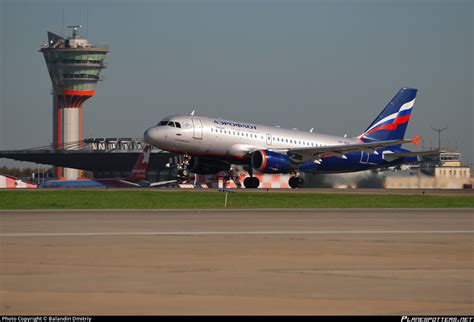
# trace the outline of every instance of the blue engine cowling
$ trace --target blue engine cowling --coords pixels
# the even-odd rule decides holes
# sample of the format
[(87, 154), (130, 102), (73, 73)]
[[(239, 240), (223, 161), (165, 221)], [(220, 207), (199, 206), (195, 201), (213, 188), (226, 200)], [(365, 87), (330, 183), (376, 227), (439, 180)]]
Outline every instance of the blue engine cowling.
[(259, 150), (252, 153), (251, 158), (252, 167), (256, 170), (263, 173), (287, 173), (291, 172), (293, 164), (292, 163), (287, 155), (267, 150)]

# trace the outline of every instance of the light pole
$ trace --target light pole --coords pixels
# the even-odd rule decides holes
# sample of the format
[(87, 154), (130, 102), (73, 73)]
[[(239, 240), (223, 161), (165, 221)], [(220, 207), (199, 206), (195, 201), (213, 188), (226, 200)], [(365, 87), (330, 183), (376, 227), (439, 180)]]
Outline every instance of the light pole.
[(447, 124), (444, 128), (436, 128), (432, 126), (431, 125), (431, 129), (437, 132), (438, 132), (438, 151), (442, 150), (441, 149), (441, 132), (442, 132), (448, 129), (448, 128)]

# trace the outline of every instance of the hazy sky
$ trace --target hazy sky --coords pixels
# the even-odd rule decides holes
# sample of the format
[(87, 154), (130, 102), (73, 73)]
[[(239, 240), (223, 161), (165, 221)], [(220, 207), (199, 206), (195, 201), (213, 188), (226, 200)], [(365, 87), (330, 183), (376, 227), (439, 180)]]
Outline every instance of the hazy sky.
[(449, 129), (443, 133), (443, 145), (454, 147), (456, 140), (466, 162), (474, 160), (473, 137), (474, 1), (197, 1), (48, 1), (0, 0), (0, 127), (0, 149), (17, 149), (51, 144), (51, 84), (43, 56), (38, 50), (47, 40), (47, 30), (62, 34), (64, 25), (83, 24), (82, 33), (95, 43), (109, 45), (110, 51), (106, 59), (110, 66), (102, 72), (106, 80), (98, 84), (96, 95), (84, 104), (84, 137), (141, 137), (144, 130), (169, 114), (189, 113), (196, 108), (197, 114), (306, 130), (314, 127), (316, 131), (337, 135), (359, 135), (402, 86), (419, 88), (417, 100), (407, 132), (408, 136), (423, 135), (425, 148), (437, 145), (437, 136), (429, 127), (449, 125)]

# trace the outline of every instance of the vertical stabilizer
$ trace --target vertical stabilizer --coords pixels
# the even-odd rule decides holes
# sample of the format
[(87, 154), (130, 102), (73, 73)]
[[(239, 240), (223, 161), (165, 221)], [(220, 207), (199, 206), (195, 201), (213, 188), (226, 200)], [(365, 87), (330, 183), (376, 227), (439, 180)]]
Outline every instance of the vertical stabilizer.
[(411, 88), (402, 88), (388, 104), (383, 110), (359, 138), (361, 141), (366, 142), (381, 141), (403, 139), (405, 134), (408, 123), (414, 106), (417, 89)]
[(151, 151), (151, 147), (150, 145), (146, 145), (137, 160), (130, 174), (125, 180), (132, 181), (136, 182), (145, 180), (148, 168), (149, 160)]

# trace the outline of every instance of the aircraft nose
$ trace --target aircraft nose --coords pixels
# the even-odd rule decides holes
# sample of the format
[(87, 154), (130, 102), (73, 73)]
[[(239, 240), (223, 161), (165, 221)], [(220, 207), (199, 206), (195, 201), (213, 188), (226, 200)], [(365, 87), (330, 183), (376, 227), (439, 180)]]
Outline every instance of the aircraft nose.
[(159, 141), (159, 129), (156, 127), (151, 127), (145, 131), (144, 134), (144, 138), (145, 142), (151, 145), (157, 145)]

